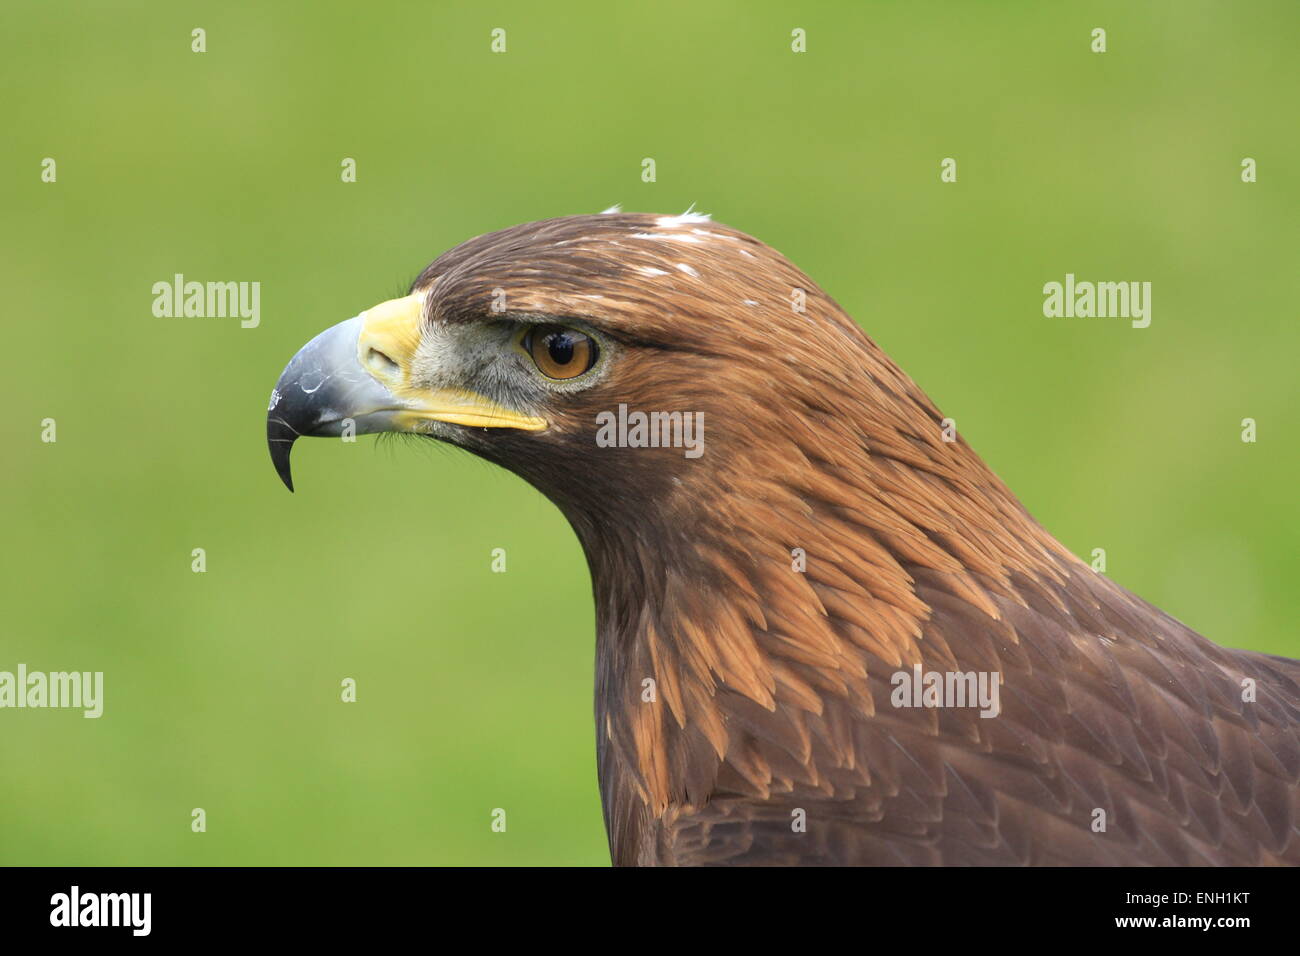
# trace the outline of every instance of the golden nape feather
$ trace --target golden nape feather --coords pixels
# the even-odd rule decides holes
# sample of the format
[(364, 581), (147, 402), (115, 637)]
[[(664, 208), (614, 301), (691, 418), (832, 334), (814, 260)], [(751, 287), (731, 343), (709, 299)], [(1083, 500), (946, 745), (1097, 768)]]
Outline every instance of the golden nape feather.
[(589, 559), (596, 602), (596, 711), (600, 789), (616, 864), (903, 864), (1250, 865), (1300, 862), (1300, 663), (1217, 646), (1080, 562), (1036, 522), (914, 384), (814, 282), (766, 244), (702, 217), (611, 213), (535, 222), (478, 237), (437, 258), (404, 297), (323, 333), (291, 362), (272, 397), (267, 439), (286, 482), (290, 447), (299, 435), (335, 434), (344, 414), (368, 431), (404, 430), (456, 444), (520, 474), (567, 515)]

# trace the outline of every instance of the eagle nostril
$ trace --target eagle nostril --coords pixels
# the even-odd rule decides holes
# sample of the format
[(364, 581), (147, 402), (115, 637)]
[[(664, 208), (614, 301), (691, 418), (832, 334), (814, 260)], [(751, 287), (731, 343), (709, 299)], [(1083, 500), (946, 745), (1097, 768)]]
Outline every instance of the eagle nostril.
[(390, 377), (398, 374), (399, 366), (388, 355), (373, 347), (367, 350), (366, 363), (372, 373), (386, 377)]

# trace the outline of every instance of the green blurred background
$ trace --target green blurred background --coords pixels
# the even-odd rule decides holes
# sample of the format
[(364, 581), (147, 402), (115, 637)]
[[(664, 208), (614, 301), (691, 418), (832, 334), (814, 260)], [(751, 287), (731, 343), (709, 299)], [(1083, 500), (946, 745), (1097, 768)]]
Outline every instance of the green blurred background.
[[(285, 361), (315, 332), (396, 293), (439, 252), (489, 229), (611, 206), (676, 214), (691, 204), (778, 247), (823, 285), (929, 393), (1034, 514), (1078, 555), (1104, 546), (1112, 577), (1222, 644), (1300, 656), (1296, 494), (1300, 188), (1297, 184), (1300, 9), (1295, 3), (655, 3), (370, 3), (7, 3), (3, 15), (2, 287), (5, 301), (1, 669), (104, 670), (106, 715), (96, 722), (75, 711), (0, 710), (0, 862), (10, 864), (607, 864), (594, 768), (592, 596), (583, 557), (561, 515), (521, 480), (457, 451), (413, 442), (303, 442), (295, 454), (298, 495), (281, 488), (263, 445), (266, 399)], [(1041, 286), (1064, 277), (1153, 282), (1153, 324), (1043, 318)], [(238, 319), (154, 318), (151, 286), (180, 272), (191, 279), (261, 281), (261, 326), (241, 330)], [(958, 183), (940, 184), (939, 161), (958, 159)], [(358, 680), (358, 703), (339, 703), (342, 678)], [(1108, 53), (1089, 52), (1092, 28), (1108, 30)], [(342, 158), (358, 160), (358, 182), (340, 183)], [(507, 53), (489, 52), (492, 28), (507, 29)], [(1259, 182), (1241, 183), (1240, 161), (1258, 160)], [(1258, 443), (1240, 441), (1242, 418), (1258, 420)], [(808, 53), (790, 52), (792, 28), (807, 30)], [(39, 441), (43, 418), (57, 419), (57, 444)], [(207, 810), (208, 832), (191, 833), (191, 808)], [(42, 158), (57, 159), (57, 183), (40, 182)], [(508, 573), (490, 573), (495, 547), (508, 550)], [(207, 53), (190, 52), (192, 28), (207, 30)], [(658, 182), (641, 182), (641, 158), (656, 159)], [(207, 549), (207, 573), (190, 572), (195, 547)], [(495, 807), (508, 811), (507, 833), (489, 829)]]

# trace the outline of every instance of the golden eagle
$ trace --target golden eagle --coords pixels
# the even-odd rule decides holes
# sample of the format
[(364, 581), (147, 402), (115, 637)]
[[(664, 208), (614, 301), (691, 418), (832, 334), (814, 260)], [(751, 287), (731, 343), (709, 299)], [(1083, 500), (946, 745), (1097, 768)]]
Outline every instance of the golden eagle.
[(472, 239), (437, 258), (400, 297), (319, 334), (290, 361), (271, 397), (267, 434), (275, 467), (290, 489), (289, 450), (299, 436), (403, 430), (450, 442), (518, 473), (551, 499), (570, 520), (590, 563), (597, 613), (595, 702), (600, 786), (613, 859), (618, 864), (1271, 864), (1300, 862), (1300, 663), (1217, 646), (1084, 564), (1043, 529), (964, 441), (950, 432), (932, 402), (809, 277), (764, 243), (703, 217), (613, 213), (529, 223)]

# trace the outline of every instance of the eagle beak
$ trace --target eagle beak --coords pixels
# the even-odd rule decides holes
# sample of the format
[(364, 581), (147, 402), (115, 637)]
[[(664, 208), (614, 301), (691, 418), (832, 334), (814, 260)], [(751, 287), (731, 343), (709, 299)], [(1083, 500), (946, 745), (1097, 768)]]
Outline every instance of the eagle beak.
[(423, 295), (417, 294), (384, 302), (317, 335), (290, 360), (271, 395), (267, 420), (267, 438), (272, 461), (284, 484), (293, 491), (289, 454), (295, 441), (302, 436), (334, 436), (392, 431), (428, 433), (430, 422), (442, 422), (471, 427), (510, 428), (535, 431), (547, 428), (547, 421), (511, 410), (477, 394), (455, 389), (427, 389), (411, 384), (412, 361), (422, 337)]

